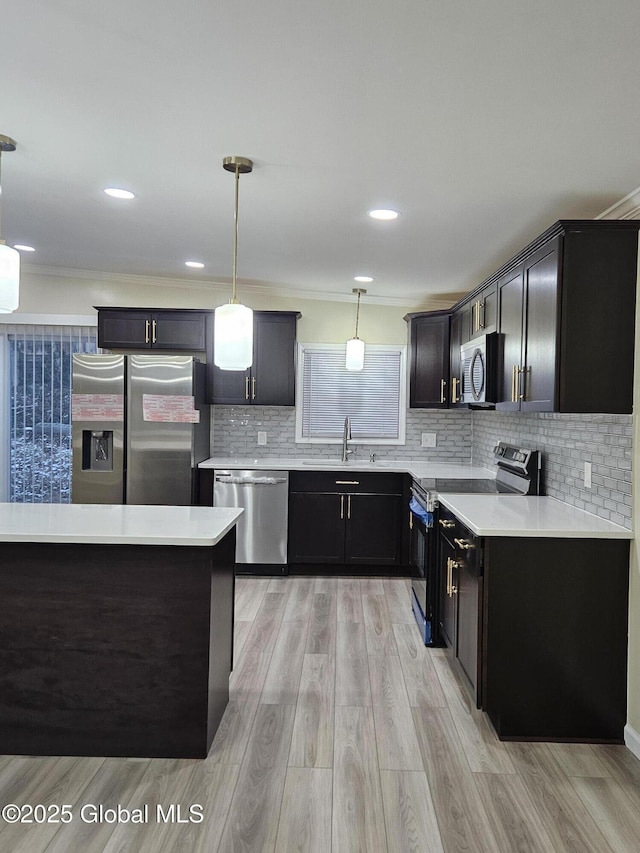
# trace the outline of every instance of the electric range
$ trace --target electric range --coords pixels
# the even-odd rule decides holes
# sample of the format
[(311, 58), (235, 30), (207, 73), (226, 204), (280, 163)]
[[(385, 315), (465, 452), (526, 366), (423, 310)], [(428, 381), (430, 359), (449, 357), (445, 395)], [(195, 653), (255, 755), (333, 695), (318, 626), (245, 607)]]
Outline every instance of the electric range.
[(412, 497), (410, 502), (411, 522), (412, 609), (426, 645), (435, 646), (441, 645), (438, 628), (440, 590), (439, 583), (438, 537), (434, 525), (437, 514), (439, 493), (492, 494), (501, 493), (515, 495), (537, 495), (542, 493), (541, 476), (541, 455), (539, 451), (519, 447), (500, 441), (493, 449), (494, 461), (497, 469), (495, 479), (422, 478), (414, 481), (411, 489)]

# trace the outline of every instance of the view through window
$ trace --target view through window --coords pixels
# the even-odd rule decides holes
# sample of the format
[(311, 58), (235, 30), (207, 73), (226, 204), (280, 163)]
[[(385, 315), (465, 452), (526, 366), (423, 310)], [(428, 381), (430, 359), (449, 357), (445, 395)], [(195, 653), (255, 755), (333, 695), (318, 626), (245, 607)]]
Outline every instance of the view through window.
[(3, 327), (0, 332), (5, 338), (4, 347), (8, 373), (9, 422), (8, 426), (9, 476), (8, 500), (12, 502), (65, 503), (71, 501), (71, 377), (73, 352), (97, 352), (97, 333), (95, 327), (15, 325)]

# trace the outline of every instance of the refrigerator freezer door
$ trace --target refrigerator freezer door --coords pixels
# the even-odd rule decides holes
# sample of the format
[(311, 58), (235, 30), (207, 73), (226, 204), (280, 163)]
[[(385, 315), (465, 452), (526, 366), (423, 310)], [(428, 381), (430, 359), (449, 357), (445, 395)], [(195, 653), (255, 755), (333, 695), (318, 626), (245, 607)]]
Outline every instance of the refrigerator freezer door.
[(92, 503), (117, 504), (124, 502), (124, 463), (125, 359), (124, 355), (110, 355), (75, 354), (73, 358), (72, 383), (72, 503)]
[(128, 355), (129, 367), (127, 386), (127, 412), (128, 434), (127, 443), (126, 500), (127, 504), (188, 505), (192, 504), (192, 492), (194, 423), (189, 421), (190, 411), (194, 412), (194, 358), (187, 356), (168, 356)]

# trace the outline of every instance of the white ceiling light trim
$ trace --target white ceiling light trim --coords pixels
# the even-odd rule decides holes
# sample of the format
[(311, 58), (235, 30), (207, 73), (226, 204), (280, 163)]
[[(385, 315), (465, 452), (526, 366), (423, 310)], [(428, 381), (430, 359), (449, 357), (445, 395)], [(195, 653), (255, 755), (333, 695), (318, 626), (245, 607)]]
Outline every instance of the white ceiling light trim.
[[(20, 254), (15, 248), (8, 246), (2, 238), (1, 227), (1, 207), (0, 210), (0, 313), (13, 313), (19, 306)], [(16, 148), (16, 142), (8, 136), (0, 135), (0, 161), (3, 152), (13, 152)], [(2, 194), (0, 174), (0, 201)]]
[(102, 191), (109, 196), (117, 199), (126, 200), (130, 200), (136, 197), (132, 191), (121, 188), (109, 187), (111, 188), (106, 188)]
[(368, 211), (369, 217), (375, 220), (384, 221), (392, 221), (398, 218), (400, 214), (397, 210), (387, 209), (379, 208), (381, 209), (373, 209)]

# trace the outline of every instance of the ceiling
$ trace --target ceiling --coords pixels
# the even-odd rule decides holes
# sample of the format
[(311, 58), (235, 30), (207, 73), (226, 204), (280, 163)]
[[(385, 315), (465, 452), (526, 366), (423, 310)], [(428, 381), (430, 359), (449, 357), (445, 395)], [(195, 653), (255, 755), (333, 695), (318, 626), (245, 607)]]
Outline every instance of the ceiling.
[[(279, 293), (297, 293), (315, 298), (350, 298), (357, 273), (375, 277), (366, 287), (371, 300), (419, 307), (469, 290), (558, 218), (593, 218), (640, 184), (640, 87), (637, 66), (640, 3), (634, 0), (605, 4), (598, 0), (486, 0), (480, 4), (454, 0), (269, 0), (182, 0), (112, 0), (102, 3), (79, 0), (21, 0), (3, 7), (0, 29), (1, 58), (0, 132), (17, 140), (17, 151), (2, 156), (2, 229), (7, 242), (33, 245), (37, 251), (22, 257), (27, 269), (85, 270), (166, 279), (229, 282), (232, 267), (234, 178), (221, 167), (225, 155), (253, 158), (254, 172), (240, 178), (238, 282)], [(373, 207), (392, 207), (402, 212), (394, 223), (373, 222), (366, 214)], [(115, 201), (101, 191), (108, 186), (126, 187), (137, 194), (132, 202)], [(186, 259), (204, 262), (203, 271), (185, 268)]]

